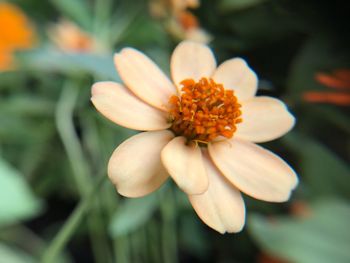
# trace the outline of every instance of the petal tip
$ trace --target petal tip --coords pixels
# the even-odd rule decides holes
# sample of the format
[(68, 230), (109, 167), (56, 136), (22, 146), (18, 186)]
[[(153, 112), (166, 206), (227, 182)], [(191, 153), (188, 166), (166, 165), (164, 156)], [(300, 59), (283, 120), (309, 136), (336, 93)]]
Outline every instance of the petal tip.
[(151, 193), (140, 193), (138, 192), (134, 193), (129, 191), (125, 191), (116, 185), (115, 186), (118, 193), (119, 194), (122, 196), (129, 198), (140, 198), (145, 196)]
[(223, 235), (227, 233), (227, 234), (234, 233), (238, 233), (242, 231), (244, 227), (245, 223), (243, 220), (243, 223), (241, 223), (229, 226), (225, 226), (224, 224), (216, 225), (210, 224), (212, 225), (210, 225), (206, 223), (209, 227)]
[(246, 61), (246, 60), (241, 57), (236, 57), (232, 59), (234, 60), (233, 61), (237, 63), (241, 63), (243, 67), (244, 66), (248, 67), (248, 65)]
[(290, 199), (293, 191), (292, 187), (289, 191), (283, 194), (281, 194), (278, 196), (276, 196), (272, 198), (266, 200), (262, 200), (265, 201), (275, 203), (281, 203), (288, 202)]
[(213, 229), (223, 235), (227, 232), (226, 231), (224, 228), (216, 228), (212, 227)]
[(115, 63), (116, 61), (116, 60), (120, 58), (122, 56), (121, 53), (122, 51), (115, 53), (114, 53), (113, 57)]
[(296, 119), (294, 115), (290, 112), (285, 104), (284, 105), (286, 112), (286, 122), (285, 131), (278, 137), (281, 137), (288, 133), (293, 129), (296, 124)]
[(296, 123), (296, 119), (294, 115), (289, 111), (288, 112), (289, 115), (287, 116), (291, 119), (290, 120), (291, 125), (290, 130), (294, 127)]
[(297, 175), (298, 174), (294, 174), (294, 176), (292, 177), (294, 177), (292, 185), (292, 190), (295, 190), (297, 187), (299, 183), (299, 179)]
[(100, 85), (101, 87), (101, 82), (96, 82), (98, 83), (94, 83), (91, 87), (91, 95), (92, 97), (97, 95), (99, 93)]
[(143, 53), (134, 48), (130, 47), (126, 47), (122, 49), (121, 48), (120, 54), (125, 54), (130, 53), (128, 54), (133, 53), (138, 53), (143, 54)]

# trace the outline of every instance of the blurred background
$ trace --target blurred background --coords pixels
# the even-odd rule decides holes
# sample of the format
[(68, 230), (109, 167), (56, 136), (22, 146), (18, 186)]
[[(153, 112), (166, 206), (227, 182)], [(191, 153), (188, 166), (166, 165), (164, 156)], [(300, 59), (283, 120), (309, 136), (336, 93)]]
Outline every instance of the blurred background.
[[(345, 1), (245, 0), (151, 0), (147, 1), (127, 0), (9, 0), (0, 2), (0, 263), (52, 262), (95, 262), (99, 263), (158, 262), (243, 262), (276, 263), (294, 262), (309, 263), (350, 263), (350, 175), (349, 171), (350, 41), (349, 7)], [(135, 132), (120, 127), (103, 118), (90, 103), (90, 90), (92, 83), (101, 80), (121, 81), (113, 65), (113, 53), (126, 46), (132, 46), (144, 52), (159, 64), (165, 72), (169, 72), (169, 58), (174, 47), (184, 38), (209, 44), (214, 51), (219, 62), (237, 56), (243, 57), (259, 76), (259, 93), (280, 98), (285, 101), (297, 119), (296, 127), (287, 136), (263, 145), (278, 154), (294, 167), (300, 178), (300, 183), (289, 202), (281, 204), (270, 204), (244, 196), (247, 207), (247, 223), (242, 233), (221, 235), (207, 227), (196, 215), (185, 196), (170, 181), (154, 194), (144, 198), (126, 199), (118, 195), (109, 181), (101, 182), (100, 178), (106, 175), (106, 164), (116, 146)]]

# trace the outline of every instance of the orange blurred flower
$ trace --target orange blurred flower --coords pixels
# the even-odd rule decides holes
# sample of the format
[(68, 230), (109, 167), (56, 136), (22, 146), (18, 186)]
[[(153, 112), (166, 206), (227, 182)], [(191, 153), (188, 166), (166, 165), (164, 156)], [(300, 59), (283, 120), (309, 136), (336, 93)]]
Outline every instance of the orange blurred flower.
[(183, 11), (178, 11), (168, 25), (169, 32), (179, 39), (185, 39), (195, 41), (206, 44), (206, 43), (210, 42), (211, 38), (209, 34), (204, 30), (200, 26), (200, 24), (196, 16), (195, 16), (190, 12), (186, 10), (181, 10)]
[(36, 40), (36, 34), (34, 29), (29, 19), (19, 8), (14, 5), (4, 2), (0, 2), (0, 23), (1, 27), (0, 32), (0, 71), (8, 70), (13, 68), (14, 64), (13, 53), (18, 50), (28, 49), (32, 48), (35, 44)]
[(197, 17), (194, 16), (191, 12), (185, 11), (181, 11), (178, 15), (178, 20), (181, 25), (185, 30), (189, 30), (193, 28), (197, 28), (199, 27), (199, 23)]
[(305, 92), (303, 95), (303, 99), (308, 102), (317, 103), (325, 103), (332, 104), (340, 106), (350, 106), (350, 69), (338, 69), (333, 71), (333, 72), (329, 74), (323, 73), (317, 73), (314, 78), (321, 84), (329, 88), (339, 90), (335, 92), (333, 91), (319, 92), (315, 91)]
[(56, 46), (63, 51), (68, 52), (77, 52), (81, 53), (95, 51), (97, 48), (97, 44), (94, 38), (89, 33), (85, 32), (73, 22), (63, 19), (50, 27), (48, 33), (49, 37)]
[(188, 8), (198, 8), (200, 4), (200, 1), (198, 0), (172, 0), (170, 1), (172, 6), (173, 10), (184, 10)]
[(188, 9), (198, 8), (200, 4), (200, 0), (152, 0), (150, 6), (151, 14), (155, 17), (160, 18), (165, 20), (166, 29), (170, 32), (169, 33), (180, 40), (185, 40), (183, 39), (191, 40), (203, 43), (208, 43), (211, 39), (210, 35), (204, 30), (200, 26), (200, 24), (196, 16), (191, 13)]

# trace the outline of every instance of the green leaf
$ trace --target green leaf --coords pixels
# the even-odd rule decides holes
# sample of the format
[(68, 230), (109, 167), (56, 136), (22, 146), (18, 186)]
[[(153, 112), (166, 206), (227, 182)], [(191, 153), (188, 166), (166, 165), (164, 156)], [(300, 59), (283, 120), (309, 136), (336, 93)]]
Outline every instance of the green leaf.
[(4, 244), (0, 243), (0, 255), (1, 262), (12, 263), (34, 263), (35, 261), (31, 256), (16, 248), (8, 246)]
[(203, 226), (198, 219), (192, 214), (190, 215), (185, 215), (181, 216), (181, 223), (179, 229), (179, 234), (181, 245), (190, 253), (195, 255), (199, 258), (203, 260), (209, 256), (210, 246), (209, 240), (207, 239), (203, 230)]
[(350, 228), (348, 227), (350, 215), (350, 207), (348, 203), (338, 200), (324, 200), (311, 206), (311, 216), (304, 218), (293, 218), (281, 217), (272, 219), (257, 215), (251, 216), (248, 221), (248, 226), (251, 234), (263, 250), (282, 258), (289, 260), (290, 262), (307, 263), (327, 263), (332, 262), (343, 263), (350, 262)]
[[(296, 114), (303, 117), (298, 119), (298, 128), (305, 133), (314, 134), (318, 134), (321, 129), (323, 136), (328, 133), (331, 138), (338, 129), (350, 134), (350, 115), (349, 115), (339, 107), (335, 107), (334, 105), (317, 104), (305, 104), (299, 106), (301, 107), (296, 108)], [(322, 130), (325, 127), (332, 127), (332, 130)]]
[(50, 71), (57, 71), (66, 74), (78, 74), (84, 72), (97, 75), (102, 78), (105, 78), (116, 81), (120, 81), (113, 63), (113, 56), (111, 55), (78, 54), (67, 54), (56, 50), (42, 49), (28, 52), (21, 52), (18, 56), (22, 66), (26, 69), (31, 70), (36, 70), (45, 72)]
[(151, 19), (147, 16), (139, 14), (135, 20), (130, 23), (127, 29), (129, 30), (125, 31), (123, 42), (124, 41), (130, 44), (129, 45), (137, 47), (145, 46), (156, 47), (159, 49), (161, 47), (167, 48), (169, 43), (167, 37), (167, 35), (162, 26), (158, 23)]
[(223, 11), (238, 11), (244, 9), (249, 8), (267, 1), (268, 0), (222, 0), (219, 5), (219, 8)]
[(87, 1), (83, 0), (51, 0), (51, 1), (56, 7), (58, 9), (66, 16), (70, 18), (82, 26), (86, 29), (90, 28), (91, 22), (91, 14), (87, 5)]
[(0, 91), (4, 90), (17, 91), (22, 87), (25, 85), (26, 77), (26, 75), (22, 72), (20, 73), (16, 71), (0, 71)]
[(316, 141), (295, 132), (291, 132), (281, 140), (299, 156), (299, 172), (303, 183), (312, 191), (308, 194), (312, 196), (319, 195), (342, 195), (345, 197), (350, 197), (350, 180), (349, 176), (350, 172), (349, 168), (343, 160), (342, 160), (327, 148)]
[(145, 197), (133, 199), (126, 199), (121, 205), (113, 217), (110, 226), (110, 234), (114, 237), (116, 237), (128, 234), (136, 230), (143, 225), (149, 220), (159, 204), (156, 192)]
[(53, 114), (54, 110), (54, 102), (47, 99), (36, 96), (29, 95), (24, 95), (20, 94), (22, 95), (17, 95), (9, 97), (5, 99), (0, 99), (0, 112), (6, 115), (11, 114), (28, 116), (32, 115), (37, 116), (49, 116)]
[(227, 24), (234, 37), (234, 41), (230, 40), (231, 43), (237, 48), (249, 49), (254, 48), (259, 48), (284, 39), (291, 36), (293, 33), (293, 28), (288, 16), (284, 16), (280, 11), (279, 13), (277, 5), (272, 2), (270, 3), (258, 5), (248, 9), (242, 10), (228, 16)]
[(0, 226), (11, 224), (37, 215), (40, 210), (41, 206), (40, 202), (32, 193), (23, 176), (8, 164), (4, 160), (0, 159)]

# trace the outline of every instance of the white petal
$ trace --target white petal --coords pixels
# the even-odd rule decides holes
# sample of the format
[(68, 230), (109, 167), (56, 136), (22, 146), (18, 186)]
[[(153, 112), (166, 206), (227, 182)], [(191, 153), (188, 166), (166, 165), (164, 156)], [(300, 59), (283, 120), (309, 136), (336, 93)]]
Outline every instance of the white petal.
[(229, 233), (242, 231), (245, 221), (245, 207), (243, 199), (239, 191), (231, 183), (227, 181), (214, 165), (210, 159), (207, 153), (203, 153), (203, 157), (208, 176), (209, 182), (208, 190), (202, 194), (198, 195), (190, 195), (189, 199), (198, 216), (202, 219), (202, 221), (212, 228), (221, 233), (229, 232)]
[(197, 194), (202, 193), (207, 190), (208, 184), (208, 180), (206, 172), (204, 166), (201, 152), (200, 147), (193, 145), (186, 145), (186, 139), (183, 137), (176, 137), (164, 147), (161, 154), (161, 158), (164, 165), (168, 172), (177, 184), (182, 190), (188, 194)]
[(172, 95), (176, 94), (176, 90), (174, 86), (163, 72), (159, 68), (155, 63), (142, 53), (132, 48), (125, 48), (119, 53), (115, 53), (114, 60), (118, 73), (127, 87), (141, 99), (153, 106), (166, 111), (169, 99)]
[(140, 197), (148, 194), (156, 190), (164, 183), (168, 176), (161, 162), (160, 155), (162, 148), (175, 136), (169, 131), (156, 131), (152, 132), (144, 132), (136, 135), (123, 142), (113, 153), (109, 161), (108, 168), (108, 175), (120, 194), (127, 197)]
[(232, 183), (241, 191), (257, 199), (274, 202), (282, 202), (288, 200), (291, 192), (296, 186), (298, 181), (296, 174), (289, 165), (276, 155), (269, 151), (253, 143), (247, 141), (236, 139), (209, 144), (209, 152), (213, 161), (218, 168), (225, 176)]
[(110, 82), (98, 82), (92, 86), (92, 96), (91, 100), (95, 107), (106, 117), (112, 121), (120, 125), (131, 129), (140, 130), (159, 130), (166, 129), (172, 125), (167, 121), (167, 117), (165, 113), (147, 104), (140, 100), (124, 87), (118, 83)]
[(196, 81), (203, 77), (210, 77), (214, 71), (216, 67), (216, 61), (214, 56), (212, 52), (206, 45), (190, 41), (183, 41), (176, 47), (172, 55), (171, 60), (171, 72), (174, 83), (179, 87), (179, 83), (184, 80), (190, 78)]
[(233, 135), (240, 138), (255, 142), (266, 142), (280, 137), (288, 132), (294, 126), (295, 120), (282, 101), (269, 97), (256, 97), (243, 103), (241, 107), (243, 123), (238, 124), (236, 133)]
[(253, 97), (256, 93), (257, 89), (257, 77), (254, 71), (252, 71), (244, 60), (240, 58), (234, 58), (224, 62), (218, 67), (214, 73), (213, 78), (217, 84), (218, 83), (223, 84), (225, 89), (232, 89), (240, 102)]

